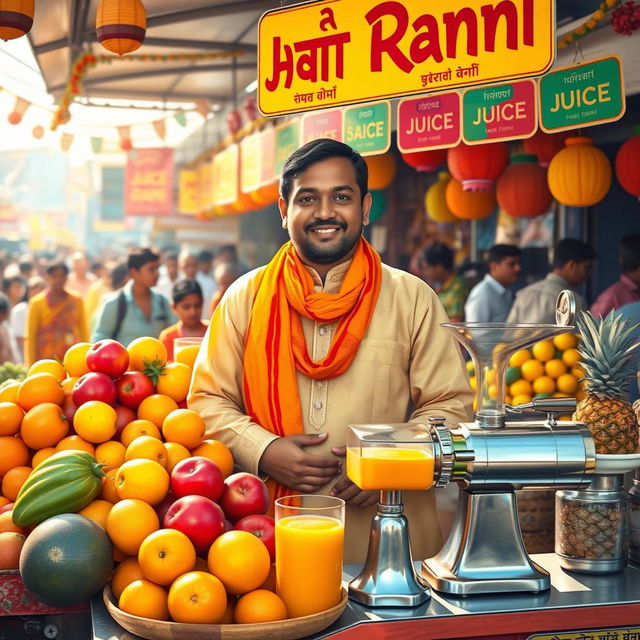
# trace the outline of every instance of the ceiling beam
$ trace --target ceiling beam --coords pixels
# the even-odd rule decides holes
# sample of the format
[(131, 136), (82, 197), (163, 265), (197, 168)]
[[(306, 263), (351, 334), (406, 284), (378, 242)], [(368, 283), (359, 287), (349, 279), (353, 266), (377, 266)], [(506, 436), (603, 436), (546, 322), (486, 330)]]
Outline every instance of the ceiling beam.
[(85, 92), (85, 96), (89, 98), (94, 97), (107, 98), (112, 97), (122, 99), (147, 99), (152, 98), (158, 101), (177, 101), (192, 102), (198, 100), (207, 99), (213, 102), (219, 102), (228, 100), (230, 96), (218, 94), (212, 95), (208, 95), (201, 93), (169, 92), (165, 94), (156, 91), (138, 90), (107, 89), (98, 87), (94, 87), (89, 91)]

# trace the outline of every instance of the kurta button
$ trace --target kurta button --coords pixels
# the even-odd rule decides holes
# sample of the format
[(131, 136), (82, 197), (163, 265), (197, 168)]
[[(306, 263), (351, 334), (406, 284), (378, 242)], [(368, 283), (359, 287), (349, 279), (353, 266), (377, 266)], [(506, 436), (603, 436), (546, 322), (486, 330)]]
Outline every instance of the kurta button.
[(323, 403), (319, 401), (315, 401), (313, 405), (315, 409), (319, 410), (322, 409)]
[(322, 325), (319, 329), (319, 335), (323, 336), (325, 335), (327, 331), (325, 327), (323, 326)]

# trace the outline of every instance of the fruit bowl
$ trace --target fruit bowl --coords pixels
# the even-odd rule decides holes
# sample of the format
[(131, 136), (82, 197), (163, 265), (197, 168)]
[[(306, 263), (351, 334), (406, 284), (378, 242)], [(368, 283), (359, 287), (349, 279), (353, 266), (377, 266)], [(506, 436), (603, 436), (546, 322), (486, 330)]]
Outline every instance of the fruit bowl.
[(342, 600), (331, 609), (312, 615), (296, 618), (265, 623), (243, 624), (195, 624), (160, 621), (128, 614), (117, 607), (111, 588), (108, 584), (103, 591), (103, 600), (110, 614), (118, 624), (131, 633), (149, 640), (210, 640), (214, 638), (218, 640), (294, 640), (319, 632), (335, 622), (347, 606), (348, 598), (346, 590), (342, 589)]

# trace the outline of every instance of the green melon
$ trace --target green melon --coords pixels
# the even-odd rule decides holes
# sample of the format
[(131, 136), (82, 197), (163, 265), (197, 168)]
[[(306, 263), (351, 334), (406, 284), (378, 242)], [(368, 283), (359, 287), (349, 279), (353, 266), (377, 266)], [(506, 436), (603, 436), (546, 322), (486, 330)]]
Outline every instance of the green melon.
[(92, 520), (77, 514), (63, 514), (49, 518), (36, 527), (28, 537), (23, 547), (20, 558), (20, 573), (26, 588), (45, 604), (56, 607), (67, 607), (85, 602), (104, 587), (110, 578), (113, 566), (113, 547), (107, 534), (103, 528)]

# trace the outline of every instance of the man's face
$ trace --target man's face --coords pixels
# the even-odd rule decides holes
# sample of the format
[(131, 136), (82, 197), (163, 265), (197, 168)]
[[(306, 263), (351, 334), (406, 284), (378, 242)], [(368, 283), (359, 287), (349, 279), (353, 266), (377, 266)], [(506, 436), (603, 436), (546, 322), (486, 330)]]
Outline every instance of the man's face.
[(12, 305), (16, 304), (24, 297), (25, 293), (25, 286), (19, 281), (13, 281), (10, 285), (7, 294), (9, 298)]
[(283, 226), (288, 230), (292, 243), (303, 260), (311, 266), (336, 264), (343, 262), (351, 256), (361, 236), (363, 225), (368, 225), (371, 197), (368, 193), (362, 201), (353, 164), (347, 158), (335, 157), (315, 163), (294, 179), (288, 203), (280, 198), (279, 203)]
[(203, 305), (202, 297), (196, 294), (189, 294), (177, 303), (173, 305), (173, 310), (180, 320), (187, 326), (194, 326), (198, 324), (202, 315)]
[(188, 256), (182, 259), (182, 270), (186, 278), (191, 279), (195, 279), (197, 272), (198, 268), (198, 264), (197, 260), (195, 256)]
[(593, 262), (589, 260), (580, 262), (572, 261), (568, 262), (565, 270), (567, 282), (573, 286), (580, 286), (586, 282), (590, 275), (593, 264)]
[(130, 270), (130, 274), (135, 283), (149, 288), (153, 287), (157, 284), (159, 276), (159, 261), (155, 261), (144, 264), (139, 270), (134, 268)]
[(509, 286), (514, 285), (517, 281), (521, 270), (520, 257), (507, 257), (498, 262), (492, 262), (490, 266), (490, 272), (493, 278), (504, 286)]
[(165, 267), (166, 265), (168, 275), (171, 280), (176, 280), (178, 273), (178, 264), (177, 259), (167, 259), (165, 262)]
[(445, 282), (449, 275), (449, 272), (441, 265), (433, 265), (423, 260), (422, 265), (422, 271), (425, 281), (430, 285), (441, 284)]
[(46, 279), (47, 283), (51, 290), (55, 292), (59, 292), (63, 290), (65, 285), (67, 281), (67, 273), (62, 269), (56, 269), (51, 273), (47, 274)]
[(82, 276), (86, 275), (88, 268), (88, 263), (85, 257), (75, 256), (72, 261), (72, 268), (75, 274)]

